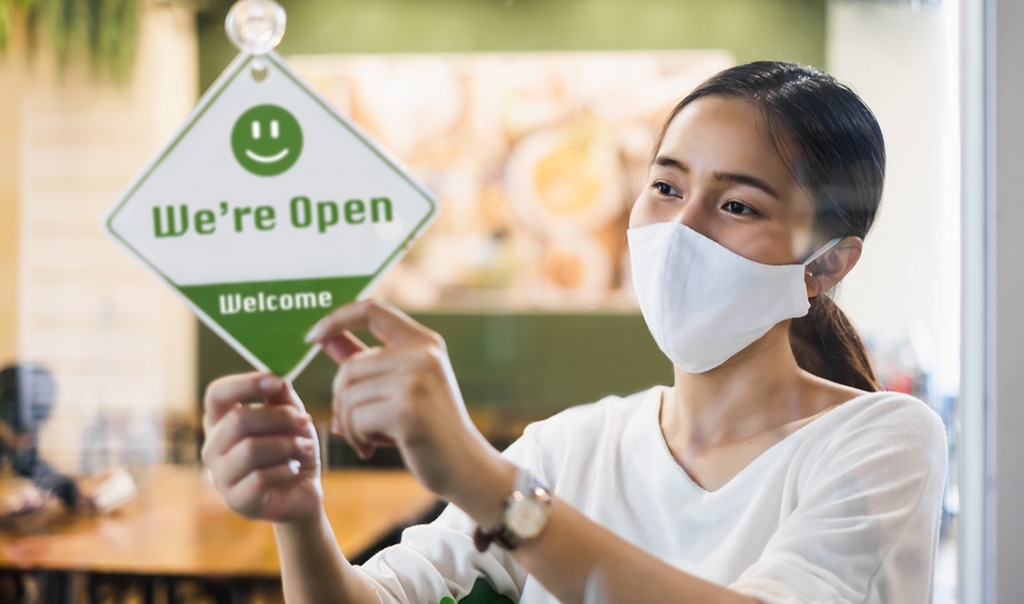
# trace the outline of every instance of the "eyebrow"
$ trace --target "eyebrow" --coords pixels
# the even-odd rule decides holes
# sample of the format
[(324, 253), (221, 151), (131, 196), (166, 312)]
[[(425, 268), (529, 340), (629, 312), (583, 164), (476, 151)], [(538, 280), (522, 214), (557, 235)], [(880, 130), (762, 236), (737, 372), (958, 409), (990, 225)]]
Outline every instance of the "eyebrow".
[[(781, 200), (779, 194), (773, 187), (763, 180), (752, 175), (739, 173), (715, 172), (712, 179), (718, 182), (725, 182), (752, 187), (760, 190), (764, 192), (777, 200)], [(689, 168), (681, 162), (670, 157), (664, 156), (659, 156), (654, 159), (654, 164), (664, 167), (677, 170), (685, 173), (689, 173)]]

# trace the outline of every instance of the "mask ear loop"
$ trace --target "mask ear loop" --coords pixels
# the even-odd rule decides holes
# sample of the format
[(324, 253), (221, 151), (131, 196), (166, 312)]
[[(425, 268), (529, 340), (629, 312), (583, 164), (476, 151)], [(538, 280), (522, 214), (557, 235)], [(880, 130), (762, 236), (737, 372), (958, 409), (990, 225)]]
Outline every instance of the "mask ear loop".
[[(806, 267), (829, 251), (842, 240), (842, 237), (837, 237), (832, 239), (814, 253), (802, 263), (804, 267)], [(811, 271), (807, 271), (808, 276), (812, 276), (815, 274)]]

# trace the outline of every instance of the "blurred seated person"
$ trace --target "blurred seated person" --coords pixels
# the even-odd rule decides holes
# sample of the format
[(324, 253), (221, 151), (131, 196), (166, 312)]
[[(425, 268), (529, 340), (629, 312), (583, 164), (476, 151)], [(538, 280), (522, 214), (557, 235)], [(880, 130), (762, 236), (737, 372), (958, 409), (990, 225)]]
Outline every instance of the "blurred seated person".
[(0, 368), (0, 457), (8, 460), (15, 475), (26, 480), (6, 480), (0, 491), (0, 518), (13, 516), (42, 508), (54, 498), (70, 511), (110, 511), (129, 501), (135, 494), (134, 482), (125, 470), (116, 470), (102, 476), (77, 479), (64, 475), (43, 459), (38, 450), (38, 435), (52, 411), (56, 398), (56, 384), (51, 372), (43, 366), (25, 363)]

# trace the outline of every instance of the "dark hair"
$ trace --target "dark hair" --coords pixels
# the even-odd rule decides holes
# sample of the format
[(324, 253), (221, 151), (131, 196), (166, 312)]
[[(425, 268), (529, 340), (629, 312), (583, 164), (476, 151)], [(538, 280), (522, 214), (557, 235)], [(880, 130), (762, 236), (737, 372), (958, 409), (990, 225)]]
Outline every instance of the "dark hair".
[(25, 363), (4, 367), (0, 372), (0, 418), (7, 422), (18, 432), (31, 432), (40, 427), (50, 415), (56, 399), (56, 384), (52, 374), (45, 366)]
[[(767, 136), (800, 185), (808, 190), (815, 204), (814, 231), (822, 241), (848, 236), (865, 237), (874, 221), (881, 198), (885, 169), (885, 152), (882, 132), (872, 112), (853, 90), (816, 68), (783, 62), (759, 61), (723, 70), (702, 83), (675, 107), (666, 121), (655, 148), (660, 148), (665, 131), (673, 118), (688, 104), (703, 97), (721, 97), (745, 100), (760, 109), (767, 125)], [(829, 380), (870, 391), (879, 390), (879, 384), (867, 350), (853, 325), (825, 292), (812, 299), (809, 314), (791, 322), (790, 340), (797, 362), (803, 369)], [(794, 142), (796, 149), (787, 149), (785, 142)]]

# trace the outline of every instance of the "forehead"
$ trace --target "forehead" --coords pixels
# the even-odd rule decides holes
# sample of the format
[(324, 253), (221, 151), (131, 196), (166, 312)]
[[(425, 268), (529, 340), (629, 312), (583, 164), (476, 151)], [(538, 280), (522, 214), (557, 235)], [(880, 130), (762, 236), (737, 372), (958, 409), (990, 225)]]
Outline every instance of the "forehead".
[(778, 146), (771, 140), (767, 123), (758, 107), (744, 100), (715, 97), (704, 97), (688, 104), (669, 123), (657, 153), (671, 157), (685, 164), (695, 171), (740, 172), (754, 175), (771, 183), (780, 191), (798, 187), (789, 167), (780, 152), (790, 155), (792, 146), (783, 134), (776, 132)]

